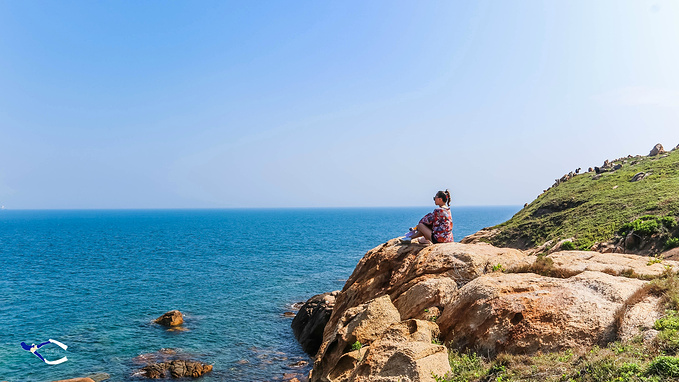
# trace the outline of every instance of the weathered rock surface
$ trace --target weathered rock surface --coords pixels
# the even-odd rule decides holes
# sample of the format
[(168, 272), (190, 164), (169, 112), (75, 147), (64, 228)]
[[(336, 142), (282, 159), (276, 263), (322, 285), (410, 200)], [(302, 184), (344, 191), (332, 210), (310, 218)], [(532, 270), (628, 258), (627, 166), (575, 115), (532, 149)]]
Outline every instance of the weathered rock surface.
[[(475, 244), (447, 243), (425, 246), (416, 244), (402, 245), (398, 240), (394, 239), (368, 252), (359, 263), (337, 298), (333, 313), (329, 321), (329, 326), (334, 327), (348, 308), (357, 306), (382, 295), (389, 295), (399, 309), (403, 319), (417, 318), (419, 313), (412, 309), (440, 306), (441, 302), (447, 300), (451, 292), (451, 281), (459, 287), (485, 273), (489, 272), (500, 263), (507, 272), (528, 267), (535, 261), (535, 256), (529, 256), (519, 250), (507, 248), (498, 248), (485, 244)], [(413, 287), (426, 288), (421, 282), (432, 279), (445, 279), (431, 282), (440, 284), (444, 288), (438, 293), (430, 293), (423, 296), (417, 304), (413, 304), (408, 296), (400, 297)]]
[(450, 371), (447, 353), (447, 349), (443, 346), (431, 343), (434, 339), (438, 339), (440, 333), (437, 324), (422, 320), (412, 320), (400, 321), (400, 315), (388, 296), (385, 295), (360, 306), (347, 310), (327, 342), (321, 348), (312, 372), (311, 381), (331, 381), (335, 382), (362, 381), (435, 381), (431, 374), (443, 375)]
[(184, 378), (188, 377), (197, 378), (204, 374), (212, 371), (213, 366), (204, 364), (198, 361), (188, 360), (175, 360), (168, 362), (156, 363), (145, 366), (141, 369), (140, 376), (151, 379), (168, 378)]
[(173, 310), (168, 312), (157, 318), (154, 322), (159, 324), (163, 326), (169, 327), (178, 326), (183, 324), (183, 316), (181, 312), (177, 310)]
[(520, 354), (555, 351), (572, 348), (586, 348), (640, 335), (652, 339), (652, 326), (662, 310), (662, 303), (656, 296), (644, 295), (645, 278), (659, 276), (669, 268), (679, 272), (679, 262), (668, 260), (656, 262), (645, 256), (584, 251), (557, 251), (543, 257), (531, 256), (522, 251), (483, 244), (450, 243), (425, 246), (415, 244), (404, 245), (392, 240), (366, 253), (336, 299), (332, 314), (324, 330), (322, 343), (315, 359), (311, 381), (396, 381), (397, 375), (404, 381), (429, 380), (432, 372), (443, 376), (445, 350), (431, 341), (435, 337), (459, 350), (469, 349), (487, 354), (506, 352)]
[(662, 317), (665, 310), (660, 297), (651, 295), (647, 295), (640, 301), (629, 307), (625, 306), (626, 314), (621, 317), (621, 321), (618, 328), (618, 339), (625, 341), (632, 340), (634, 337), (648, 333), (654, 338), (658, 331), (653, 330), (654, 322)]
[(601, 253), (590, 251), (562, 251), (551, 254), (547, 257), (553, 261), (552, 267), (565, 273), (575, 274), (586, 271), (597, 271), (616, 275), (659, 276), (664, 272), (667, 266), (671, 267), (675, 273), (679, 270), (679, 262), (668, 260), (664, 260), (659, 263), (652, 263), (650, 257), (626, 254)]
[(332, 313), (336, 297), (340, 293), (338, 291), (321, 294), (312, 297), (301, 307), (298, 313), (293, 320), (291, 326), (295, 336), (305, 352), (313, 356), (318, 350), (322, 341), (324, 329)]
[(617, 332), (614, 322), (616, 312), (631, 295), (643, 285), (646, 281), (612, 276), (599, 272), (587, 271), (567, 279), (551, 278), (530, 273), (516, 274), (497, 273), (481, 276), (460, 289), (458, 298), (449, 306), (445, 307), (442, 315), (437, 321), (442, 333), (444, 341), (459, 349), (471, 349), (487, 354), (506, 352), (516, 354), (530, 354), (540, 351), (546, 352), (572, 348), (585, 348), (615, 340)]
[[(314, 367), (314, 373), (317, 377), (311, 380), (317, 380), (331, 372), (336, 366), (345, 353), (348, 353), (357, 342), (364, 346), (368, 345), (377, 339), (390, 325), (401, 321), (400, 315), (388, 296), (383, 296), (361, 305), (345, 310), (334, 326), (326, 326), (322, 344), (318, 352)], [(341, 363), (347, 363), (344, 359)]]

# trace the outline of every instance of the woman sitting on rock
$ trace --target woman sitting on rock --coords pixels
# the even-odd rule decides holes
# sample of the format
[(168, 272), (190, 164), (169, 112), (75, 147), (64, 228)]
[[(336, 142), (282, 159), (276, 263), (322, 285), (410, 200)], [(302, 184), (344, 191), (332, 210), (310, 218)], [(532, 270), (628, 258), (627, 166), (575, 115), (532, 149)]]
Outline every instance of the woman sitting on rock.
[(403, 243), (410, 243), (412, 239), (420, 238), (418, 242), (422, 244), (427, 244), (428, 242), (439, 243), (454, 242), (452, 229), (453, 227), (452, 217), (450, 209), (450, 194), (447, 189), (446, 191), (438, 191), (434, 197), (434, 201), (437, 207), (434, 211), (424, 216), (416, 227), (409, 232), (405, 237), (400, 239)]

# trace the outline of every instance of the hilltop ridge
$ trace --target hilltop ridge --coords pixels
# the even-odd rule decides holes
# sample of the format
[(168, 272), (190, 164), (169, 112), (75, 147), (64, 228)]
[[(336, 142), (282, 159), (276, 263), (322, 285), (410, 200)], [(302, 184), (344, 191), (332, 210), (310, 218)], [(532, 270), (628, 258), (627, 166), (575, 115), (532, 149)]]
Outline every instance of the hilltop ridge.
[(572, 172), (556, 180), (553, 186), (546, 190), (507, 221), (493, 227), (486, 228), (464, 239), (462, 243), (486, 242), (498, 247), (509, 247), (539, 252), (558, 249), (567, 242), (565, 249), (596, 250), (603, 252), (617, 252), (647, 254), (656, 254), (679, 246), (679, 231), (676, 226), (676, 218), (679, 214), (679, 146), (666, 153), (659, 143), (647, 156), (628, 156), (605, 162), (601, 167), (594, 167), (583, 173)]

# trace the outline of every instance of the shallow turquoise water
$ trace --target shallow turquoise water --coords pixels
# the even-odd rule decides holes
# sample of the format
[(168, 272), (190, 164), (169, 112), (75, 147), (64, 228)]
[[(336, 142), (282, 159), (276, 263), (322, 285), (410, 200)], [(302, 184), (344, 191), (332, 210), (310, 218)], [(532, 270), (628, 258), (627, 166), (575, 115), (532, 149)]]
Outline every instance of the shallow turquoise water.
[[(80, 377), (97, 372), (109, 373), (112, 381), (140, 380), (131, 375), (139, 366), (132, 361), (136, 356), (166, 348), (174, 348), (215, 366), (201, 381), (252, 381), (273, 380), (293, 371), (288, 365), (300, 359), (309, 360), (295, 341), (290, 328), (291, 319), (282, 317), (292, 303), (305, 300), (314, 294), (340, 289), (366, 251), (404, 232), (433, 208), (380, 208), (373, 209), (191, 210), (61, 211), (0, 211), (0, 323), (0, 381), (44, 381)], [(457, 240), (480, 229), (507, 220), (520, 207), (453, 207), (454, 233)], [(59, 365), (48, 365), (20, 347), (20, 342), (39, 343), (51, 338), (70, 346), (66, 352), (50, 344), (40, 350), (49, 361), (66, 356), (70, 360)], [(186, 332), (169, 332), (150, 322), (172, 308), (185, 313)]]

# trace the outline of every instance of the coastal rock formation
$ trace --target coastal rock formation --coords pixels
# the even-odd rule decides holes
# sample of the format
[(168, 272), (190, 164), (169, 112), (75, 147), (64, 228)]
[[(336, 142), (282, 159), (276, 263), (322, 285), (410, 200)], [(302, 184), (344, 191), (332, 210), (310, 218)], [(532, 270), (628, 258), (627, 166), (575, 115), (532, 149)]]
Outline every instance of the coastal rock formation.
[(183, 324), (183, 316), (181, 312), (177, 310), (173, 310), (168, 312), (157, 318), (154, 322), (159, 324), (163, 326), (169, 327), (178, 326)]
[(538, 257), (515, 249), (497, 248), (487, 244), (449, 243), (425, 246), (416, 244), (404, 245), (392, 240), (367, 252), (336, 299), (332, 314), (325, 328), (321, 346), (315, 358), (311, 381), (396, 381), (392, 376), (401, 375), (401, 381), (430, 380), (432, 374), (445, 375), (445, 349), (436, 343), (445, 343), (458, 350), (471, 350), (490, 355), (501, 353), (528, 354), (590, 347), (640, 335), (653, 339), (653, 322), (662, 314), (662, 304), (658, 297), (646, 293), (647, 278), (658, 276), (669, 269), (679, 272), (679, 262), (667, 260), (652, 262), (644, 256), (584, 251), (558, 251)]
[(311, 381), (398, 381), (434, 381), (432, 374), (443, 375), (450, 371), (446, 347), (432, 343), (440, 334), (438, 327), (435, 323), (421, 320), (411, 320), (401, 321), (399, 312), (386, 295), (345, 311), (339, 323), (327, 337), (321, 348), (312, 372)]
[(485, 273), (490, 272), (499, 264), (508, 272), (528, 267), (535, 261), (535, 257), (527, 255), (517, 249), (499, 248), (484, 244), (465, 245), (458, 243), (446, 243), (426, 246), (417, 244), (401, 245), (398, 239), (394, 239), (369, 251), (360, 261), (337, 298), (333, 313), (329, 321), (329, 326), (334, 327), (346, 310), (364, 303), (379, 296), (388, 295), (395, 304), (403, 319), (418, 318), (419, 312), (415, 312), (406, 292), (412, 288), (420, 289), (426, 287), (421, 283), (427, 280), (435, 280), (428, 283), (438, 283), (443, 286), (439, 292), (420, 296), (417, 306), (426, 308), (439, 307), (443, 303), (448, 303), (453, 283), (458, 287)]
[(336, 297), (340, 291), (334, 291), (317, 295), (312, 297), (300, 308), (291, 325), (294, 335), (306, 353), (315, 355), (321, 344), (324, 329), (332, 313)]

